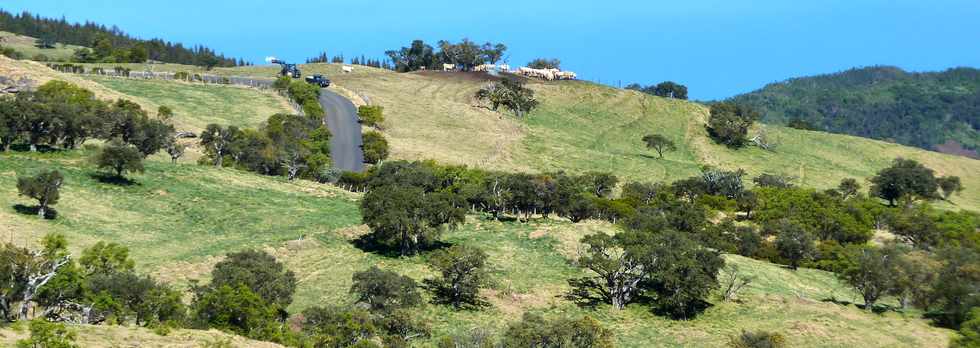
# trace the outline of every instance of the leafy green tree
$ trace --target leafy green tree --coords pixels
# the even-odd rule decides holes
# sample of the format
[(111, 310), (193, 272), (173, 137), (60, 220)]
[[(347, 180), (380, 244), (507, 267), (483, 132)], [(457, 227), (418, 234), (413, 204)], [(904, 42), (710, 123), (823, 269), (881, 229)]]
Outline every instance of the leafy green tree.
[(686, 86), (670, 81), (666, 81), (660, 83), (655, 86), (653, 94), (659, 96), (672, 99), (674, 98), (678, 99), (687, 100), (688, 98), (688, 90)]
[(492, 82), (487, 85), (476, 92), (475, 96), (477, 100), (488, 101), (492, 110), (497, 111), (501, 105), (515, 113), (518, 118), (522, 118), (528, 113), (538, 106), (539, 102), (535, 99), (533, 90), (525, 87), (525, 83), (521, 80), (514, 78), (508, 77), (496, 82)]
[(381, 270), (376, 265), (364, 271), (354, 273), (352, 279), (353, 283), (349, 292), (358, 295), (358, 301), (366, 304), (373, 310), (384, 312), (391, 312), (397, 309), (416, 306), (422, 303), (422, 299), (418, 291), (418, 285), (412, 278), (400, 275), (394, 272)]
[(659, 233), (638, 233), (639, 238), (627, 243), (640, 250), (635, 251), (648, 273), (650, 292), (647, 293), (654, 298), (657, 309), (678, 318), (689, 318), (695, 315), (711, 293), (719, 287), (717, 276), (719, 271), (724, 265), (724, 261), (718, 252), (704, 248), (681, 232), (666, 230)]
[(30, 337), (25, 339), (19, 340), (16, 342), (18, 348), (75, 348), (79, 347), (75, 342), (77, 336), (76, 332), (69, 330), (63, 323), (52, 323), (42, 319), (35, 319), (30, 322)]
[(507, 49), (507, 46), (501, 43), (494, 44), (487, 42), (481, 47), (483, 59), (486, 62), (490, 64), (495, 64), (503, 58), (503, 56)]
[(749, 129), (755, 121), (759, 119), (760, 114), (755, 110), (748, 106), (729, 102), (713, 103), (710, 108), (710, 115), (707, 127), (709, 135), (717, 142), (732, 148), (739, 148), (743, 146), (748, 142), (747, 135)]
[(58, 203), (60, 196), (60, 189), (64, 182), (64, 177), (56, 170), (43, 171), (32, 177), (18, 177), (17, 184), (19, 195), (29, 197), (38, 201), (38, 216), (42, 218), (46, 217), (49, 207)]
[(239, 284), (235, 286), (224, 284), (202, 293), (195, 299), (192, 305), (195, 320), (204, 327), (210, 327), (232, 332), (249, 338), (265, 339), (277, 330), (277, 307), (269, 304), (243, 284)]
[(362, 141), (363, 145), (362, 146), (364, 157), (364, 161), (368, 163), (376, 164), (388, 158), (389, 152), (389, 146), (387, 141), (383, 135), (376, 131), (370, 131), (363, 134)]
[(897, 267), (895, 262), (901, 256), (875, 247), (864, 247), (851, 250), (848, 256), (853, 262), (850, 267), (846, 267), (838, 276), (862, 295), (865, 305), (865, 310), (871, 311), (878, 299), (887, 294), (893, 289), (894, 276)]
[(108, 274), (120, 272), (130, 272), (134, 270), (135, 263), (129, 256), (129, 248), (114, 242), (107, 243), (100, 241), (90, 247), (83, 250), (79, 263), (87, 274)]
[(287, 91), (289, 87), (292, 82), (292, 78), (288, 76), (281, 76), (275, 80), (272, 86), (276, 91), (283, 92)]
[(373, 230), (369, 236), (373, 242), (390, 250), (396, 250), (403, 256), (412, 255), (436, 241), (444, 228), (453, 228), (464, 221), (465, 210), (455, 205), (451, 195), (439, 192), (425, 193), (421, 188), (396, 185), (384, 185), (371, 189), (362, 199), (360, 207), (364, 222)]
[(665, 152), (676, 151), (676, 146), (674, 142), (666, 137), (660, 134), (651, 134), (643, 136), (642, 141), (646, 144), (647, 148), (657, 151), (659, 158), (663, 158), (663, 153)]
[(980, 269), (976, 265), (980, 264), (980, 252), (969, 248), (958, 248), (954, 247), (938, 251), (939, 259), (942, 264), (932, 290), (928, 316), (941, 326), (957, 329), (967, 320), (972, 309), (980, 306)]
[(525, 313), (521, 321), (510, 324), (503, 336), (501, 346), (508, 348), (538, 347), (543, 348), (610, 348), (615, 346), (613, 332), (605, 328), (595, 319), (585, 316), (579, 319), (563, 318), (552, 320), (547, 320), (541, 316), (529, 313)]
[(103, 147), (93, 160), (96, 166), (101, 169), (109, 169), (113, 171), (116, 177), (122, 178), (125, 172), (135, 173), (137, 172), (141, 173), (145, 170), (142, 162), (143, 157), (139, 151), (134, 147), (117, 140), (113, 140)]
[(942, 196), (944, 200), (948, 200), (954, 194), (962, 192), (964, 188), (963, 187), (960, 178), (956, 176), (948, 176), (942, 177), (936, 179), (938, 185), (942, 192)]
[(861, 187), (857, 180), (852, 178), (844, 178), (840, 183), (837, 188), (838, 193), (841, 195), (842, 200), (846, 200), (859, 194)]
[(779, 220), (765, 226), (767, 233), (776, 236), (775, 245), (781, 257), (787, 260), (791, 269), (796, 270), (803, 261), (811, 259), (815, 250), (814, 244), (814, 240), (811, 234), (798, 224), (792, 222), (788, 220)]
[(466, 305), (479, 306), (482, 302), (479, 298), (478, 290), (489, 284), (489, 276), (487, 272), (487, 255), (479, 248), (457, 245), (447, 249), (437, 250), (429, 258), (428, 263), (442, 276), (425, 281), (435, 290), (435, 295), (439, 301), (450, 304), (457, 309)]
[(928, 168), (914, 160), (901, 158), (896, 158), (890, 167), (882, 169), (870, 180), (872, 184), (870, 188), (871, 194), (888, 201), (890, 206), (895, 206), (896, 201), (902, 201), (907, 205), (919, 199), (930, 200), (939, 198), (937, 194), (938, 184), (933, 170)]
[(592, 271), (597, 274), (597, 278), (587, 280), (592, 288), (598, 289), (602, 297), (618, 309), (622, 309), (642, 291), (641, 283), (648, 275), (637, 255), (632, 255), (631, 250), (624, 247), (622, 239), (602, 233), (596, 233), (585, 237), (581, 241), (586, 248), (578, 260), (579, 265)]
[(936, 220), (932, 215), (932, 211), (928, 205), (920, 205), (891, 215), (888, 223), (890, 231), (900, 239), (918, 248), (925, 250), (930, 250), (940, 245), (943, 241), (943, 232)]
[(302, 315), (303, 319), (302, 328), (303, 333), (314, 347), (354, 347), (360, 342), (368, 342), (382, 332), (372, 317), (371, 313), (361, 309), (345, 309), (334, 307), (312, 307), (303, 311)]
[(263, 251), (255, 250), (247, 250), (239, 252), (229, 253), (224, 260), (217, 263), (212, 271), (212, 288), (218, 288), (226, 285), (232, 288), (242, 285), (247, 287), (266, 302), (284, 308), (290, 304), (296, 288), (297, 281), (294, 273), (286, 269), (281, 262), (277, 261), (273, 256)]
[(527, 67), (534, 69), (560, 69), (561, 61), (558, 59), (537, 58), (528, 63)]
[(223, 164), (223, 157), (229, 154), (232, 144), (241, 134), (238, 128), (234, 126), (223, 127), (216, 124), (209, 124), (201, 135), (200, 143), (205, 149), (205, 153), (209, 156), (216, 167), (221, 167)]
[(165, 147), (165, 150), (170, 157), (173, 164), (177, 164), (178, 159), (182, 157), (187, 149), (186, 145), (177, 142), (176, 139), (172, 139)]
[(158, 107), (157, 113), (157, 117), (161, 120), (165, 122), (169, 122), (174, 116), (175, 114), (172, 108), (165, 106), (162, 105)]
[(171, 321), (182, 321), (186, 315), (186, 309), (182, 301), (182, 293), (173, 289), (166, 285), (158, 282), (149, 276), (140, 276), (132, 272), (126, 272), (104, 273), (91, 274), (86, 280), (86, 290), (92, 295), (88, 300), (91, 304), (92, 311), (97, 315), (114, 318), (115, 322), (124, 323), (132, 319), (137, 326), (143, 326)]
[(382, 106), (372, 105), (365, 105), (358, 107), (358, 115), (361, 123), (368, 126), (373, 127), (380, 128), (385, 119), (383, 113), (384, 108)]

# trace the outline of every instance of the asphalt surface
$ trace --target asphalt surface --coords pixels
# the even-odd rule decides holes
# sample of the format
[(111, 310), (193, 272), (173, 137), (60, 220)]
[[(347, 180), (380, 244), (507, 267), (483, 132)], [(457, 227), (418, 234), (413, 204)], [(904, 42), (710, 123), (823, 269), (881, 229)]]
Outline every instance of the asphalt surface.
[(319, 100), (326, 114), (325, 118), (329, 129), (332, 133), (331, 142), (331, 156), (334, 168), (346, 171), (360, 172), (364, 170), (361, 127), (358, 121), (356, 108), (351, 101), (327, 89), (321, 89), (321, 94)]

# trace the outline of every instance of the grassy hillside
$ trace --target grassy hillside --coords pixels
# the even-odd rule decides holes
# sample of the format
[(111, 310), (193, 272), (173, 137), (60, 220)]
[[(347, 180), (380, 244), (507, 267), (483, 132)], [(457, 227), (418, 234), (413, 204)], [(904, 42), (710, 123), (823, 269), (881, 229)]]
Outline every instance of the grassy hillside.
[[(175, 284), (186, 285), (189, 279), (207, 280), (210, 269), (226, 252), (256, 247), (270, 251), (297, 273), (299, 284), (291, 311), (295, 313), (312, 305), (349, 304), (353, 301), (348, 292), (352, 273), (374, 265), (395, 270), (419, 280), (433, 275), (422, 257), (390, 258), (356, 249), (350, 241), (366, 231), (360, 223), (354, 196), (325, 186), (304, 182), (292, 182), (236, 171), (189, 164), (170, 165), (162, 157), (148, 161), (146, 174), (133, 176), (136, 186), (118, 186), (102, 183), (91, 175), (96, 172), (85, 160), (89, 150), (45, 154), (0, 153), (0, 195), (7, 204), (0, 208), (0, 237), (27, 246), (47, 232), (66, 233), (75, 251), (101, 240), (114, 240), (130, 247), (140, 269)], [(429, 304), (417, 313), (431, 321), (436, 336), (464, 332), (478, 326), (498, 330), (527, 310), (549, 314), (593, 315), (618, 333), (617, 339), (623, 347), (669, 346), (721, 346), (742, 329), (764, 329), (785, 332), (793, 346), (834, 347), (860, 343), (871, 346), (944, 346), (949, 331), (931, 327), (915, 313), (868, 314), (851, 305), (843, 306), (826, 301), (858, 301), (857, 296), (826, 272), (805, 269), (793, 272), (771, 264), (729, 255), (727, 261), (758, 277), (743, 295), (741, 303), (725, 303), (713, 298), (715, 305), (693, 321), (673, 321), (654, 315), (643, 305), (633, 305), (621, 313), (602, 306), (595, 309), (583, 308), (562, 297), (569, 289), (566, 280), (586, 274), (569, 262), (577, 255), (579, 238), (592, 232), (614, 233), (617, 227), (599, 222), (576, 224), (554, 220), (540, 220), (528, 224), (495, 222), (472, 216), (464, 226), (443, 236), (448, 243), (478, 246), (489, 252), (495, 285), (483, 294), (493, 306), (481, 311), (452, 311), (447, 307)], [(40, 168), (58, 168), (68, 179), (58, 208), (58, 220), (45, 221), (17, 212), (13, 205), (32, 203), (17, 196), (13, 186), (17, 173), (31, 173)]]
[(57, 43), (54, 48), (40, 48), (36, 47), (37, 39), (8, 32), (0, 31), (0, 46), (11, 48), (20, 53), (25, 59), (32, 59), (38, 55), (42, 55), (53, 61), (64, 61), (70, 59), (76, 49), (83, 48), (82, 46), (69, 45)]
[(768, 85), (759, 90), (735, 97), (736, 101), (753, 105), (763, 111), (765, 121), (782, 125), (793, 119), (802, 120), (821, 130), (887, 140), (917, 147), (950, 151), (978, 158), (977, 150), (980, 150), (980, 110), (977, 106), (980, 101), (980, 70), (969, 68), (957, 68), (940, 72), (910, 73), (895, 67), (884, 66), (853, 69), (839, 73), (797, 78)]
[(178, 82), (157, 80), (143, 80), (107, 77), (83, 74), (84, 78), (121, 93), (151, 101), (156, 104), (170, 106), (176, 114), (174, 119), (178, 129), (196, 131), (204, 129), (207, 124), (214, 123), (225, 125), (235, 125), (241, 127), (257, 125), (274, 113), (288, 113), (293, 111), (286, 99), (272, 92), (236, 86)]

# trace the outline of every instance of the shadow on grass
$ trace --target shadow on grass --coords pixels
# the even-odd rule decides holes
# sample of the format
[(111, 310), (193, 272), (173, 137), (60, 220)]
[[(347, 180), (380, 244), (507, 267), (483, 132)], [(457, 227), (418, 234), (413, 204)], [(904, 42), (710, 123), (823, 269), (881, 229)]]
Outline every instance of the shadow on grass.
[(119, 186), (126, 186), (141, 185), (137, 182), (121, 176), (105, 173), (94, 173), (89, 176), (101, 183)]
[(658, 156), (640, 153), (632, 155), (635, 157), (640, 157), (648, 159), (657, 160), (662, 160), (664, 159)]
[[(398, 248), (393, 248), (377, 241), (370, 234), (366, 234), (351, 241), (355, 248), (365, 252), (395, 258), (402, 256)], [(452, 244), (440, 241), (435, 241), (428, 245), (420, 247), (419, 254), (427, 252), (450, 247)]]
[[(39, 207), (35, 206), (26, 206), (21, 204), (17, 204), (13, 206), (15, 211), (21, 214), (37, 216), (38, 215)], [(49, 206), (46, 211), (44, 218), (48, 220), (56, 219), (58, 212), (54, 209)]]
[(573, 303), (582, 308), (594, 309), (599, 305), (605, 302), (605, 300), (596, 290), (599, 286), (595, 279), (586, 277), (585, 278), (569, 279), (567, 281), (571, 288), (567, 293), (559, 296)]
[[(635, 303), (644, 305), (650, 307), (652, 313), (675, 320), (683, 320), (692, 319), (696, 317), (712, 306), (708, 301), (698, 300), (688, 304), (674, 305), (667, 306), (658, 304), (654, 298), (645, 295), (641, 293), (637, 293), (629, 303)], [(596, 278), (584, 278), (572, 279), (568, 280), (571, 290), (565, 294), (559, 296), (574, 303), (581, 308), (594, 309), (602, 304), (607, 303), (606, 299), (602, 295), (602, 286)]]

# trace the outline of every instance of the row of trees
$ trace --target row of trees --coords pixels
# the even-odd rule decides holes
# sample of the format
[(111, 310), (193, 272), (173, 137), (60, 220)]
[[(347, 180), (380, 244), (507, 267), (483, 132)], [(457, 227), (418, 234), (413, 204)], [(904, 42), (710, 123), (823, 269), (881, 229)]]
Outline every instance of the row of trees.
[(390, 50), (385, 52), (394, 65), (394, 70), (401, 72), (415, 71), (424, 69), (441, 70), (443, 64), (453, 64), (466, 71), (483, 64), (495, 64), (503, 59), (507, 48), (504, 44), (495, 44), (488, 42), (482, 45), (473, 42), (465, 38), (458, 43), (454, 43), (444, 40), (439, 41), (437, 45), (439, 50), (437, 51), (430, 45), (426, 44), (423, 40), (414, 40), (409, 47), (403, 47), (397, 50)]
[[(360, 57), (354, 56), (348, 61), (353, 65), (361, 65), (384, 69), (390, 70), (394, 70), (394, 66), (389, 61), (385, 60), (368, 58), (362, 54)], [(338, 55), (331, 57), (328, 56), (326, 52), (321, 52), (320, 54), (314, 57), (305, 59), (307, 64), (316, 63), (326, 63), (343, 64), (347, 61), (343, 54)]]
[(649, 94), (666, 98), (688, 100), (688, 90), (686, 86), (670, 81), (665, 81), (656, 85), (644, 86), (634, 83), (626, 86), (625, 89), (638, 91)]
[[(13, 145), (19, 143), (28, 145), (31, 151), (37, 151), (40, 146), (73, 149), (92, 138), (108, 140), (117, 140), (135, 147), (144, 158), (166, 147), (173, 139), (174, 128), (164, 120), (150, 117), (138, 104), (121, 99), (113, 103), (97, 100), (92, 92), (66, 82), (53, 80), (46, 83), (34, 91), (24, 91), (13, 97), (0, 97), (0, 150), (6, 151)], [(166, 114), (168, 109), (162, 109)]]
[(285, 175), (288, 179), (305, 178), (326, 182), (331, 176), (330, 141), (331, 133), (319, 118), (313, 119), (304, 116), (285, 114), (271, 115), (258, 129), (241, 129), (235, 126), (208, 125), (201, 135), (200, 144), (206, 154), (200, 162), (220, 167), (234, 167), (267, 175)]
[(244, 61), (225, 57), (204, 46), (186, 47), (179, 43), (166, 42), (160, 39), (142, 40), (130, 36), (117, 27), (108, 27), (90, 22), (82, 23), (70, 23), (63, 19), (46, 18), (26, 12), (15, 14), (0, 9), (0, 26), (6, 31), (39, 39), (41, 47), (51, 47), (55, 42), (59, 43), (90, 47), (76, 51), (72, 59), (77, 62), (110, 62), (115, 63), (155, 61), (211, 67), (216, 66), (228, 66), (247, 65)]

